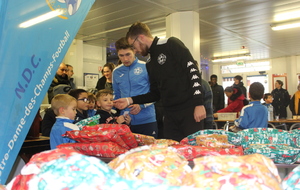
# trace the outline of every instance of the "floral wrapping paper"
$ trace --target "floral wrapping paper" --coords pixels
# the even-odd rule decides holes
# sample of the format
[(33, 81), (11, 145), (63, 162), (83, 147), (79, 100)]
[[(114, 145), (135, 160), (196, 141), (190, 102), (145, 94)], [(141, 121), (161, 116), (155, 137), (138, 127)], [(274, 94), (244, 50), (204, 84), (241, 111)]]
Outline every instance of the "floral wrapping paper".
[(182, 156), (178, 154), (174, 148), (163, 145), (156, 144), (158, 145), (145, 146), (139, 147), (131, 150), (119, 156), (110, 162), (109, 165), (112, 168), (119, 174), (126, 179), (139, 180), (143, 180), (144, 182), (164, 184), (170, 185), (183, 186), (192, 186), (193, 184), (191, 173), (191, 169), (187, 160)]
[(284, 190), (295, 190), (300, 189), (300, 166), (298, 166), (292, 170), (288, 175), (288, 176), (285, 177), (282, 182), (282, 186)]
[(195, 184), (196, 187), (201, 189), (218, 190), (250, 190), (254, 189), (263, 190), (281, 190), (281, 180), (276, 167), (271, 159), (259, 154), (252, 154), (254, 155), (238, 156), (207, 156), (194, 159), (194, 167), (192, 171)]

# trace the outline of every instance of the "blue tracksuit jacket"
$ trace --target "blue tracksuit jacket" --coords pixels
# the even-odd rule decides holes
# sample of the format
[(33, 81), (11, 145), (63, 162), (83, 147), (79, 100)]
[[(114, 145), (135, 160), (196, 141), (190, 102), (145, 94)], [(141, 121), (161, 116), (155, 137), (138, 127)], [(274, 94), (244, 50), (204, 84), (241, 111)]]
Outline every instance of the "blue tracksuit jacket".
[[(148, 74), (145, 63), (141, 61), (136, 58), (134, 62), (128, 67), (124, 66), (123, 64), (114, 69), (113, 74), (113, 85), (114, 99), (117, 99), (126, 97), (130, 97), (140, 95), (149, 92), (150, 86)], [(131, 125), (137, 125), (151, 123), (156, 121), (156, 118), (154, 104), (141, 104), (140, 107), (142, 108), (139, 114), (135, 115), (130, 115), (131, 119)], [(121, 111), (121, 116), (126, 110), (129, 111), (129, 109), (127, 108)]]
[(56, 147), (57, 146), (64, 143), (72, 143), (77, 142), (74, 140), (69, 138), (63, 137), (61, 136), (67, 132), (65, 131), (69, 131), (77, 129), (78, 130), (79, 128), (75, 125), (73, 124), (74, 120), (69, 119), (65, 117), (56, 117), (56, 121), (51, 130), (50, 135), (50, 147), (51, 149), (55, 149)]
[(235, 126), (237, 126), (242, 129), (255, 128), (267, 128), (268, 124), (268, 112), (267, 107), (261, 104), (260, 101), (251, 101), (250, 104), (243, 107), (240, 113), (240, 117), (236, 120), (235, 121)]

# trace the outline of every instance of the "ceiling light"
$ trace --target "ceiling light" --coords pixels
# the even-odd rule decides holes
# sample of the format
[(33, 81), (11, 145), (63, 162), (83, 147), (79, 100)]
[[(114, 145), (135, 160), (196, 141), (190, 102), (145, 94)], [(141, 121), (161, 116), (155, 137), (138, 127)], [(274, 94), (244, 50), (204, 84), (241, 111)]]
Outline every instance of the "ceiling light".
[(281, 21), (293, 19), (298, 18), (300, 18), (300, 10), (297, 11), (289, 12), (275, 15), (274, 20), (275, 21)]
[(298, 20), (299, 21), (294, 21), (281, 23), (273, 24), (271, 26), (272, 30), (281, 30), (293, 28), (300, 27), (300, 21)]
[(228, 61), (232, 61), (240, 59), (245, 59), (250, 57), (251, 56), (248, 52), (248, 54), (244, 54), (232, 55), (226, 56), (216, 57), (212, 58), (212, 62), (219, 62)]
[(24, 28), (26, 28), (39, 23), (50, 19), (63, 14), (64, 13), (63, 9), (56, 9), (56, 10), (49, 12), (34, 18), (24, 22), (19, 25), (19, 27)]

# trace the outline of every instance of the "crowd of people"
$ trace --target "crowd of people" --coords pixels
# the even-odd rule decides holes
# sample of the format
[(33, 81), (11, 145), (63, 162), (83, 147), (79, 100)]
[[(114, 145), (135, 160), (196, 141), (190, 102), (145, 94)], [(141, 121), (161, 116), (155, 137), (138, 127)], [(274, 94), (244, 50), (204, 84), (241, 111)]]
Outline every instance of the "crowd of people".
[[(51, 148), (55, 148), (59, 144), (66, 142), (61, 135), (67, 131), (77, 129), (74, 124), (89, 117), (100, 115), (99, 123), (115, 123), (128, 125), (132, 132), (152, 136), (156, 138), (165, 138), (179, 141), (191, 134), (204, 129), (214, 129), (213, 120), (217, 117), (217, 113), (232, 112), (238, 113), (238, 118), (230, 128), (232, 132), (255, 127), (266, 128), (268, 120), (268, 108), (271, 104), (275, 112), (273, 116), (277, 115), (281, 118), (287, 118), (287, 113), (286, 109), (288, 105), (294, 115), (298, 115), (300, 111), (300, 84), (298, 90), (291, 99), (287, 90), (282, 88), (284, 82), (277, 80), (275, 84), (275, 89), (270, 93), (264, 93), (264, 88), (261, 83), (255, 82), (250, 85), (248, 94), (241, 75), (234, 76), (234, 82), (231, 86), (224, 88), (218, 84), (218, 77), (214, 74), (210, 76), (210, 81), (205, 81), (201, 76), (201, 72), (197, 63), (192, 56), (188, 48), (179, 39), (172, 37), (165, 39), (153, 37), (147, 25), (136, 21), (129, 29), (125, 37), (118, 40), (115, 44), (120, 64), (108, 63), (103, 66), (102, 76), (98, 81), (95, 92), (88, 92), (83, 89), (77, 89), (72, 77), (74, 73), (72, 66), (61, 63), (48, 91), (48, 100), (52, 107), (46, 111), (42, 122), (41, 131), (44, 136), (50, 136)], [(135, 54), (146, 56), (150, 53), (150, 58), (146, 63), (138, 59)], [(229, 99), (225, 108), (225, 94)], [(266, 102), (261, 104), (261, 98)]]

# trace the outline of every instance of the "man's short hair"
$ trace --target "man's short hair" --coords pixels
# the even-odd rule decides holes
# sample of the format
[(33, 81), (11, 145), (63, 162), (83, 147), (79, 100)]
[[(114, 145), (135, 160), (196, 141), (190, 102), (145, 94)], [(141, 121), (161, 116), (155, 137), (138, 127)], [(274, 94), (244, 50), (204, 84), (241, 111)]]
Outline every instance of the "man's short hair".
[(109, 89), (101, 89), (103, 90), (99, 90), (96, 95), (96, 98), (98, 101), (99, 97), (109, 95), (113, 95), (113, 91)]
[(55, 96), (54, 97), (51, 102), (51, 107), (56, 115), (59, 115), (59, 109), (62, 107), (66, 109), (67, 109), (67, 108), (70, 104), (72, 101), (76, 101), (77, 100), (73, 97), (67, 94), (59, 94)]
[(117, 52), (122, 49), (129, 49), (133, 50), (133, 47), (130, 45), (128, 43), (125, 37), (124, 37), (120, 38), (120, 39), (116, 41), (115, 45)]
[(244, 78), (243, 77), (239, 75), (236, 75), (234, 78), (240, 81)]
[(271, 96), (273, 95), (270, 93), (265, 93), (263, 99), (264, 101), (270, 97)]
[(264, 92), (264, 86), (259, 82), (255, 82), (251, 84), (249, 88), (249, 93), (252, 99), (255, 100), (259, 100), (263, 98)]
[(217, 75), (213, 74), (210, 76), (211, 81), (213, 79), (211, 78), (216, 78), (217, 80)]
[(149, 27), (145, 24), (140, 22), (134, 22), (136, 23), (132, 24), (128, 31), (126, 35), (126, 39), (132, 38), (132, 39), (137, 37), (138, 35), (142, 34), (148, 37), (152, 37)]
[(281, 88), (283, 85), (283, 81), (279, 80), (276, 80), (276, 81), (280, 86), (281, 84)]

